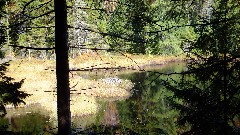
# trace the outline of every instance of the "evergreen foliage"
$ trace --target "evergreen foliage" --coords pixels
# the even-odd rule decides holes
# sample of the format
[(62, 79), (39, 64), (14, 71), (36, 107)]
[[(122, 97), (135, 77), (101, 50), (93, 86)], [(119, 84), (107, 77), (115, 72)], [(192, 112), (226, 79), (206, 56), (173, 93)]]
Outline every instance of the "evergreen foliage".
[(6, 113), (6, 111), (5, 106), (9, 104), (14, 104), (12, 105), (16, 106), (21, 103), (26, 103), (22, 100), (31, 95), (19, 90), (21, 87), (24, 81), (24, 80), (19, 81), (21, 82), (14, 82), (14, 79), (5, 75), (6, 69), (7, 69), (6, 67), (10, 64), (8, 63), (2, 63), (4, 64), (0, 64), (0, 99), (0, 117), (4, 116)]
[[(192, 27), (184, 27), (184, 25), (189, 24), (193, 16), (189, 9), (185, 10), (182, 9), (182, 5), (180, 5), (175, 2), (164, 0), (140, 0), (136, 1), (130, 0), (106, 1), (90, 1), (81, 0), (77, 1), (69, 1), (68, 4), (69, 46), (71, 47), (70, 54), (73, 57), (87, 50), (83, 49), (73, 49), (78, 47), (85, 48), (82, 46), (91, 47), (109, 48), (114, 50), (132, 53), (154, 54), (161, 55), (177, 55), (183, 53), (182, 49), (186, 48), (188, 46), (196, 39), (197, 35)], [(54, 15), (50, 12), (53, 10), (53, 3), (51, 0), (31, 1), (26, 1), (22, 0), (9, 2), (7, 6), (9, 18), (9, 24), (5, 23), (6, 26), (11, 26), (10, 32), (9, 34), (12, 45), (18, 45), (28, 47), (54, 47), (53, 24)], [(32, 57), (44, 58), (48, 55), (50, 55), (54, 52), (44, 51), (31, 51)], [(15, 55), (26, 57), (28, 53), (24, 49), (22, 50), (15, 48)], [(186, 2), (184, 8), (186, 8), (191, 4)]]
[(221, 0), (211, 4), (212, 10), (211, 17), (208, 21), (206, 18), (198, 17), (199, 22), (205, 22), (207, 23), (194, 28), (196, 29), (200, 36), (196, 42), (189, 49), (189, 54), (194, 57), (190, 57), (187, 67), (189, 70), (182, 73), (182, 81), (174, 81), (175, 84), (165, 81), (162, 82), (167, 88), (175, 93), (174, 99), (170, 99), (172, 102), (175, 108), (180, 110), (181, 114), (179, 121), (179, 125), (186, 125), (190, 126), (190, 129), (185, 131), (184, 134), (210, 134), (214, 135), (229, 134), (239, 134), (239, 126), (237, 125), (240, 116), (239, 112), (240, 102), (240, 84), (239, 86), (240, 79), (239, 74), (240, 70), (239, 53), (239, 23), (238, 19), (239, 13), (239, 3), (234, 0), (227, 1)]
[[(188, 23), (188, 16), (184, 15), (180, 15), (180, 13), (176, 12), (181, 6), (175, 6), (175, 2), (165, 1), (152, 1), (144, 0), (138, 1), (126, 0), (120, 0), (117, 5), (116, 9), (111, 15), (109, 21), (108, 32), (112, 35), (109, 40), (110, 40), (110, 47), (116, 49), (125, 50), (131, 53), (143, 53), (163, 55), (175, 55), (183, 53), (182, 48), (196, 39), (196, 35), (192, 28), (188, 27), (181, 27)], [(115, 35), (121, 35), (120, 37)]]
[[(180, 125), (186, 125), (181, 133), (190, 134), (239, 134), (239, 127), (237, 124), (240, 118), (239, 112), (240, 104), (239, 96), (240, 92), (239, 76), (240, 70), (240, 58), (239, 54), (240, 50), (239, 42), (240, 32), (239, 18), (240, 14), (239, 2), (236, 0), (209, 0), (203, 1), (199, 0), (179, 2), (180, 1), (154, 0), (119, 0), (112, 5), (106, 1), (80, 1), (69, 1), (69, 23), (71, 30), (69, 30), (69, 40), (70, 46), (79, 47), (103, 44), (105, 48), (132, 53), (136, 53), (166, 55), (175, 55), (183, 53), (183, 50), (189, 54), (189, 59), (187, 67), (188, 71), (182, 72), (182, 78), (171, 82), (163, 80), (159, 82), (175, 93), (174, 98), (169, 99), (175, 108), (180, 110), (181, 116), (179, 120)], [(53, 1), (44, 0), (36, 1), (21, 0), (19, 1), (12, 1), (5, 5), (6, 1), (0, 1), (0, 15), (1, 19), (0, 26), (10, 26), (10, 33), (7, 34), (6, 30), (1, 27), (0, 32), (0, 42), (5, 42), (7, 36), (11, 37), (11, 41), (13, 45), (37, 47), (54, 47), (53, 17), (51, 13), (53, 9)], [(12, 103), (16, 105), (29, 95), (19, 91), (18, 90), (23, 82), (13, 82), (13, 78), (6, 77), (4, 73), (8, 64), (6, 63), (0, 66), (1, 84), (1, 101), (0, 106), (4, 115), (6, 103)], [(145, 90), (142, 97), (139, 97), (144, 106), (148, 99), (147, 95), (153, 95), (159, 93)], [(9, 18), (3, 18), (3, 6), (7, 7)], [(153, 100), (148, 102), (159, 108), (158, 100)], [(25, 52), (16, 48), (15, 53), (25, 56)], [(44, 52), (35, 52), (35, 57), (42, 57)], [(145, 108), (140, 108), (136, 114), (143, 112)], [(152, 119), (165, 119), (158, 115)], [(129, 106), (139, 107), (134, 105), (134, 103), (129, 103)], [(122, 113), (129, 113), (122, 110)], [(129, 126), (131, 123), (125, 123)], [(163, 128), (158, 130), (162, 132)], [(160, 121), (153, 121), (157, 123)]]
[[(5, 25), (10, 27), (11, 28), (9, 33), (11, 45), (29, 47), (38, 48), (42, 48), (53, 47), (54, 43), (54, 24), (53, 5), (53, 1), (51, 0), (31, 1), (27, 1), (21, 0), (23, 1), (12, 1), (10, 2), (6, 5), (9, 13), (8, 12), (9, 19), (8, 17), (9, 24), (5, 24)], [(34, 57), (39, 58), (45, 58), (50, 56), (47, 56), (51, 54), (54, 52), (40, 51), (32, 51), (31, 55)], [(24, 50), (14, 47), (14, 50), (15, 56), (29, 57), (31, 56), (27, 56), (27, 51), (30, 51), (24, 49)], [(6, 22), (7, 17), (2, 20)]]
[[(16, 106), (21, 103), (26, 103), (22, 100), (25, 98), (30, 95), (26, 93), (19, 90), (20, 89), (22, 84), (25, 81), (23, 80), (19, 81), (21, 82), (14, 82), (14, 79), (5, 75), (6, 69), (7, 71), (7, 66), (9, 66), (9, 63), (7, 62), (0, 64), (0, 117), (3, 117), (6, 113), (6, 111), (5, 106), (8, 104), (12, 104), (15, 106)], [(5, 5), (4, 1), (3, 4), (1, 1), (0, 6), (0, 10), (4, 12), (2, 4)], [(2, 45), (5, 40), (5, 37), (6, 36), (4, 36), (0, 38), (4, 38), (3, 40), (0, 40), (0, 44)], [(4, 33), (5, 32), (4, 29), (0, 28), (0, 31)], [(3, 12), (0, 12), (0, 16), (1, 14), (3, 17)], [(1, 60), (3, 57), (4, 56), (1, 56)]]

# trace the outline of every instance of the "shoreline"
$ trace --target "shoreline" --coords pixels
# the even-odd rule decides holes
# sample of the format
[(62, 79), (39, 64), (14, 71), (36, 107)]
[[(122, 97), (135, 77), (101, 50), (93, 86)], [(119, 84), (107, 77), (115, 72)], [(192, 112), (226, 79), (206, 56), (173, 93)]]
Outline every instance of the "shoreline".
[[(21, 105), (18, 107), (25, 107), (29, 106), (33, 104), (41, 104), (45, 108), (50, 111), (56, 111), (56, 88), (55, 65), (55, 60), (43, 60), (31, 59), (30, 62), (27, 58), (22, 60), (17, 60), (11, 61), (9, 66), (6, 75), (15, 78), (16, 82), (24, 78), (25, 78), (23, 85), (20, 90), (21, 90), (33, 95), (24, 100), (26, 103), (26, 105)], [(70, 100), (76, 104), (78, 104), (78, 106), (71, 105), (74, 114), (87, 115), (91, 114), (95, 114), (98, 110), (99, 106), (96, 101), (96, 98), (108, 98), (113, 100), (117, 97), (124, 99), (130, 96), (131, 94), (115, 87), (108, 90), (104, 86), (107, 85), (102, 83), (97, 80), (92, 80), (86, 79), (80, 76), (79, 77), (79, 73), (75, 73), (71, 72), (70, 75), (70, 88), (76, 87), (77, 93), (87, 93), (76, 96), (70, 96), (75, 98)], [(150, 56), (144, 56), (132, 56), (131, 60), (123, 56), (102, 56), (99, 58), (92, 58), (87, 61), (84, 61), (80, 58), (74, 59), (70, 59), (69, 61), (70, 68), (77, 67), (80, 69), (85, 68), (91, 69), (92, 68), (108, 68), (121, 66), (124, 67), (135, 68), (139, 68), (143, 69), (148, 66), (154, 66), (165, 65), (169, 63), (184, 61), (182, 57), (169, 57), (165, 58), (161, 56), (154, 57)], [(81, 92), (81, 89), (85, 89), (91, 86), (97, 87), (93, 92), (87, 91)], [(117, 70), (113, 70), (109, 77), (116, 75)], [(84, 108), (84, 106), (88, 106), (88, 108), (82, 109), (81, 112), (78, 112), (78, 108)], [(11, 108), (8, 104), (6, 108), (10, 109)], [(105, 69), (104, 72), (108, 72)], [(131, 72), (135, 72), (132, 69)], [(114, 88), (114, 92), (110, 92), (113, 90)], [(43, 92), (47, 90), (49, 92)], [(126, 68), (125, 71), (129, 70)]]

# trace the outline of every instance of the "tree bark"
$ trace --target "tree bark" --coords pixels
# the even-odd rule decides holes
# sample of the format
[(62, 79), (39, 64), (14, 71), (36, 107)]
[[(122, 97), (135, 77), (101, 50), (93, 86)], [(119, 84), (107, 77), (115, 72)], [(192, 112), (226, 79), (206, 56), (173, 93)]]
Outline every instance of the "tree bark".
[(67, 11), (66, 0), (54, 0), (55, 16), (55, 46), (56, 52), (56, 67), (57, 87), (57, 105), (58, 125), (58, 134), (61, 135), (67, 135), (71, 134), (71, 123), (70, 102), (70, 98), (69, 77), (69, 70), (68, 55), (67, 26)]

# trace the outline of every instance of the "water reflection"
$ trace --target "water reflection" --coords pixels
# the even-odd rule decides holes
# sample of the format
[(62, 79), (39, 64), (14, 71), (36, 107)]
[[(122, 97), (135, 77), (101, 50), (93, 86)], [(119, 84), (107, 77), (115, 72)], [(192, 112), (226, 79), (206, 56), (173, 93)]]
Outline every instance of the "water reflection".
[[(72, 117), (73, 133), (80, 134), (96, 134), (94, 133), (103, 134), (167, 134), (172, 135), (177, 134), (179, 130), (175, 122), (176, 122), (179, 113), (172, 109), (167, 102), (167, 98), (173, 96), (171, 92), (166, 90), (161, 84), (161, 79), (167, 79), (167, 76), (159, 76), (155, 71), (168, 73), (169, 72), (178, 72), (184, 69), (184, 63), (175, 63), (159, 67), (151, 68), (145, 68), (147, 72), (122, 72), (118, 74), (119, 78), (124, 79), (128, 79), (135, 83), (133, 94), (129, 99), (124, 100), (120, 101), (116, 101), (104, 99), (100, 99), (99, 98), (97, 102), (101, 104), (101, 108), (97, 114), (88, 116), (76, 117)], [(46, 113), (40, 113), (22, 114), (18, 116), (12, 113), (8, 113), (9, 117), (0, 120), (1, 127), (2, 126), (7, 124), (6, 128), (0, 130), (10, 131), (20, 133), (18, 132), (29, 134), (52, 134), (48, 132), (50, 131), (55, 132), (54, 126), (54, 122), (49, 122), (50, 117), (44, 114)], [(44, 111), (44, 109), (40, 109), (39, 112), (41, 112), (40, 110)]]
[[(53, 134), (50, 132), (56, 132), (56, 129), (52, 129), (52, 125), (54, 124), (49, 121), (50, 117), (46, 115), (42, 114), (45, 112), (37, 112), (38, 109), (34, 111), (30, 111), (34, 108), (25, 109), (27, 108), (20, 108), (18, 109), (14, 109), (12, 110), (7, 114), (5, 118), (0, 118), (0, 134), (24, 134), (35, 135), (44, 134), (48, 135), (49, 134)], [(39, 108), (41, 107), (39, 106), (38, 106)]]
[[(175, 123), (177, 119), (177, 112), (171, 108), (167, 102), (167, 98), (173, 95), (171, 92), (167, 91), (164, 87), (160, 85), (161, 83), (161, 79), (168, 79), (164, 76), (158, 76), (158, 74), (151, 72), (143, 72), (141, 73), (135, 73), (127, 77), (136, 83), (135, 88), (135, 92), (132, 97), (123, 102), (122, 101), (118, 103), (119, 113), (121, 124), (123, 126), (130, 129), (136, 133), (143, 134), (177, 134), (177, 126)], [(183, 70), (184, 64), (172, 64), (157, 70), (156, 71), (168, 73), (166, 72), (175, 72)]]
[[(135, 83), (134, 92), (130, 98), (123, 101), (113, 102), (108, 102), (104, 104), (107, 106), (108, 110), (105, 110), (99, 117), (101, 116), (100, 123), (94, 125), (90, 127), (83, 131), (79, 132), (80, 134), (85, 133), (89, 133), (96, 134), (94, 133), (105, 134), (166, 134), (173, 135), (179, 133), (176, 121), (179, 113), (170, 107), (167, 101), (167, 98), (173, 96), (173, 93), (164, 89), (164, 87), (160, 85), (162, 79), (167, 79), (167, 76), (160, 76), (154, 72), (163, 72), (167, 73), (172, 72), (178, 72), (184, 70), (184, 63), (180, 63), (170, 64), (170, 65), (154, 69), (148, 69), (152, 71), (152, 72), (137, 72), (129, 74), (120, 74), (118, 77), (128, 79)], [(172, 76), (175, 80), (178, 76)]]
[(108, 102), (106, 106), (104, 112), (105, 110), (103, 118), (103, 125), (110, 126), (114, 126), (119, 124), (119, 119), (118, 110), (116, 104), (117, 103), (112, 102)]

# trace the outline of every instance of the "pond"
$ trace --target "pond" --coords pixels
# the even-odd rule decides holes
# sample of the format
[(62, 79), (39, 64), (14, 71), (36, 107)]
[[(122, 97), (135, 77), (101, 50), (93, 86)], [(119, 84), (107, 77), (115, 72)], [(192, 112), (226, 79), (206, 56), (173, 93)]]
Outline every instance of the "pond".
[[(99, 99), (96, 101), (100, 104), (100, 108), (97, 114), (78, 117), (72, 117), (72, 123), (73, 133), (76, 134), (167, 134), (172, 135), (177, 134), (178, 130), (179, 130), (176, 124), (178, 113), (176, 110), (172, 109), (168, 102), (167, 98), (174, 94), (168, 91), (162, 86), (160, 84), (161, 79), (167, 79), (169, 76), (159, 76), (158, 72), (164, 73), (179, 72), (185, 69), (185, 63), (169, 63), (171, 64), (151, 67), (145, 67), (145, 72), (125, 71), (117, 73), (117, 76), (122, 79), (127, 79), (132, 81), (134, 85), (132, 96), (127, 99), (115, 100)], [(54, 134), (57, 130), (56, 123), (57, 123), (41, 105), (36, 104), (25, 108), (8, 109), (8, 115), (4, 118), (0, 119), (0, 133), (13, 134)], [(88, 74), (88, 78), (92, 78), (97, 77), (94, 75)], [(97, 76), (101, 79), (101, 73)], [(179, 76), (171, 76), (171, 78), (175, 78)]]

